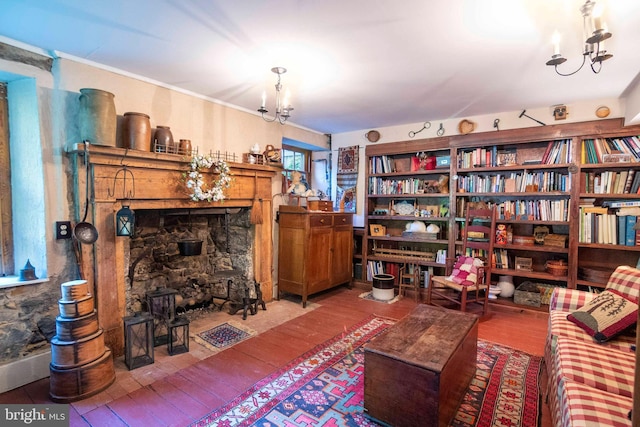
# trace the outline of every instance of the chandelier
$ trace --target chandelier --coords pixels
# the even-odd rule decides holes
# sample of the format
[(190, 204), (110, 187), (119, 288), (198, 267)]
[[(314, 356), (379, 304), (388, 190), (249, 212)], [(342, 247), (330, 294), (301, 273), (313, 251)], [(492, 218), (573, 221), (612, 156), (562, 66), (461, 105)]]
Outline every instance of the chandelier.
[(546, 62), (546, 65), (554, 66), (556, 73), (562, 76), (569, 76), (574, 74), (581, 70), (585, 64), (588, 56), (592, 71), (597, 74), (601, 71), (603, 61), (610, 59), (613, 55), (606, 52), (604, 42), (613, 35), (605, 29), (602, 23), (600, 12), (597, 8), (594, 12), (595, 5), (595, 1), (587, 0), (580, 9), (583, 19), (583, 34), (584, 40), (583, 61), (579, 68), (572, 72), (564, 74), (558, 70), (558, 65), (567, 61), (560, 52), (560, 36), (558, 32), (555, 32), (552, 40), (554, 48), (554, 53), (549, 61)]
[(278, 75), (277, 82), (275, 86), (276, 92), (276, 102), (275, 109), (276, 107), (275, 116), (271, 119), (267, 119), (264, 114), (269, 112), (266, 108), (266, 92), (263, 92), (261, 106), (257, 111), (261, 113), (263, 119), (268, 122), (272, 122), (277, 120), (280, 124), (284, 124), (290, 116), (290, 113), (293, 109), (289, 103), (289, 99), (288, 92), (285, 96), (283, 101), (281, 103), (281, 91), (282, 87), (281, 82), (281, 75), (288, 71), (283, 67), (275, 67), (270, 70)]

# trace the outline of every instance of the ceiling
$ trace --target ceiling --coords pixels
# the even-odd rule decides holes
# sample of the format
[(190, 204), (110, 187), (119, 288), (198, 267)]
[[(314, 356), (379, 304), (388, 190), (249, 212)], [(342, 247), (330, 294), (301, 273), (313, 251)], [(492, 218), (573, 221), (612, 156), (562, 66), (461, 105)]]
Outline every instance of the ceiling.
[(90, 1), (82, 0), (1, 0), (0, 35), (13, 40), (113, 67), (252, 111), (258, 109), (263, 91), (267, 93), (267, 108), (273, 112), (275, 75), (269, 70), (277, 65), (289, 69), (281, 80), (294, 108), (290, 122), (325, 133), (332, 133), (487, 114), (590, 100), (620, 97), (640, 72), (640, 55), (636, 52), (640, 41), (640, 0), (598, 0), (605, 8), (604, 21), (613, 35), (605, 48), (614, 55), (597, 75), (587, 67), (572, 77), (561, 77), (545, 64), (552, 54), (551, 38), (555, 29), (562, 33), (561, 52), (569, 59), (562, 69), (577, 68), (581, 61), (582, 18), (578, 10), (585, 0), (129, 0)]

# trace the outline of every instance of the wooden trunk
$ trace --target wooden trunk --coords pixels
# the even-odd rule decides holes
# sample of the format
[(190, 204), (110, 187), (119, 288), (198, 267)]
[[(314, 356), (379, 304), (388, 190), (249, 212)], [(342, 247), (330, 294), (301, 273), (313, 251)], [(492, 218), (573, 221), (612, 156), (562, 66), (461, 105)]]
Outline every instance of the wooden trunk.
[(453, 417), (476, 370), (478, 319), (475, 315), (420, 304), (414, 311), (365, 346), (365, 378), (364, 405), (366, 413), (370, 417), (396, 427), (407, 426), (447, 426)]

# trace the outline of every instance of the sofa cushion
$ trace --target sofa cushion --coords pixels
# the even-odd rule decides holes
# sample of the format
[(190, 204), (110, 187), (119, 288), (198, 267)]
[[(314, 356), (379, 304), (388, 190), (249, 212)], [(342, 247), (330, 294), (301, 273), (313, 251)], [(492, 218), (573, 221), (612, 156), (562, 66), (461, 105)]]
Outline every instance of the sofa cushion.
[(640, 296), (640, 270), (629, 266), (619, 266), (611, 275), (606, 286), (606, 290), (614, 290), (619, 294), (624, 296), (632, 301), (637, 303)]
[(619, 352), (591, 343), (566, 339), (558, 339), (555, 357), (553, 361), (555, 368), (555, 374), (559, 378), (567, 378), (603, 391), (632, 398), (633, 394), (635, 362), (635, 354)]
[(615, 336), (630, 326), (636, 324), (638, 307), (635, 302), (626, 298), (614, 289), (607, 289), (581, 308), (569, 314), (566, 318), (582, 328), (598, 342), (603, 342), (608, 340)]
[(456, 260), (450, 280), (458, 284), (465, 286), (471, 286), (477, 283), (478, 268), (484, 265), (483, 261), (477, 258), (465, 256), (461, 256)]
[[(556, 337), (565, 337), (569, 339), (590, 342), (594, 342), (593, 338), (582, 329), (572, 322), (567, 319), (568, 312), (558, 311), (551, 311), (549, 314), (549, 344), (554, 347), (550, 349), (552, 354), (555, 353)], [(624, 333), (611, 340), (604, 343), (597, 344), (609, 349), (627, 352), (632, 352), (631, 345), (635, 343), (635, 336)]]
[(554, 425), (570, 427), (603, 426), (631, 426), (631, 422), (628, 418), (628, 414), (632, 407), (634, 401), (630, 398), (602, 391), (564, 378), (557, 389), (557, 396), (550, 396), (552, 400), (559, 400), (553, 406), (559, 413), (553, 411)]

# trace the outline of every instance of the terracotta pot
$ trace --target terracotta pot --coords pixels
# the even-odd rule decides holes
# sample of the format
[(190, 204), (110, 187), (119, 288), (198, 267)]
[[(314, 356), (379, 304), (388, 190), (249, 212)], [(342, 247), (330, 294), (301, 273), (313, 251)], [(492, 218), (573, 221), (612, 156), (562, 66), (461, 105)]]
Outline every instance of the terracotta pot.
[(176, 147), (170, 127), (166, 126), (157, 126), (154, 137), (154, 146), (156, 152), (176, 153)]
[(79, 120), (80, 136), (83, 141), (87, 140), (92, 144), (108, 146), (116, 146), (116, 136), (117, 118), (113, 94), (102, 90), (89, 88), (80, 89), (81, 94), (79, 98), (80, 103), (79, 116)]
[(150, 117), (144, 113), (128, 112), (124, 114), (124, 118), (122, 126), (122, 136), (123, 148), (133, 149), (147, 152), (151, 151), (151, 134)]

